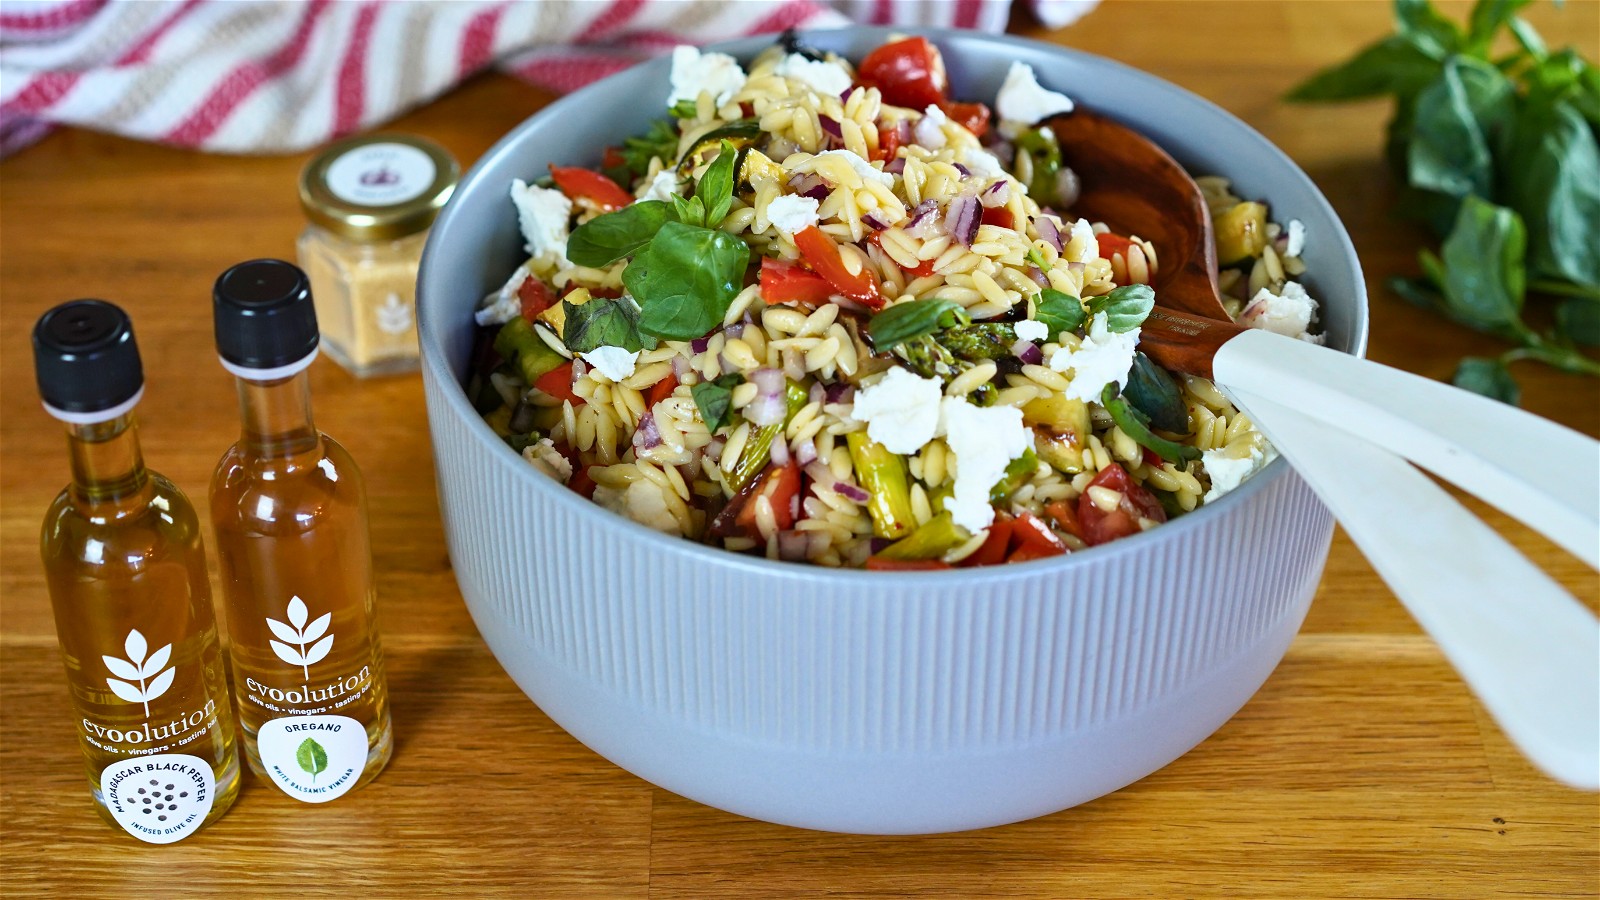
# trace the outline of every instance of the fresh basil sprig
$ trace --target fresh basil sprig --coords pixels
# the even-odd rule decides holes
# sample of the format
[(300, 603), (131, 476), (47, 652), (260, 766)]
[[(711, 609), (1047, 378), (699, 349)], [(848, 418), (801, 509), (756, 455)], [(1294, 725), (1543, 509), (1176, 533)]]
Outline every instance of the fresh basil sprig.
[(1112, 332), (1125, 333), (1141, 326), (1154, 307), (1154, 290), (1147, 284), (1133, 284), (1116, 288), (1104, 295), (1091, 298), (1089, 302), (1088, 315), (1093, 316), (1103, 312), (1107, 317), (1107, 327)]
[(1136, 352), (1127, 383), (1123, 389), (1123, 395), (1154, 427), (1167, 432), (1185, 434), (1189, 433), (1189, 416), (1182, 392), (1172, 375), (1142, 353)]
[(732, 390), (743, 383), (744, 379), (739, 373), (730, 373), (710, 381), (704, 381), (694, 384), (690, 390), (692, 398), (708, 431), (713, 434), (732, 420)]
[(1081, 328), (1086, 320), (1086, 314), (1079, 299), (1058, 290), (1047, 288), (1041, 291), (1037, 299), (1034, 318), (1047, 326), (1050, 330), (1049, 340), (1054, 340), (1063, 332), (1070, 331), (1075, 332)]
[(673, 209), (665, 201), (648, 200), (636, 202), (613, 212), (597, 216), (574, 230), (568, 239), (567, 258), (576, 265), (598, 268), (606, 266), (632, 254), (651, 240), (664, 224), (674, 218)]
[(749, 248), (739, 237), (717, 230), (674, 221), (666, 223), (649, 243), (635, 256), (623, 273), (623, 284), (641, 305), (640, 329), (644, 332), (667, 340), (692, 340), (703, 336), (721, 322), (742, 284), (749, 257)]
[(970, 318), (960, 304), (952, 300), (940, 298), (925, 298), (890, 306), (874, 315), (867, 325), (867, 333), (875, 349), (880, 352), (886, 351), (899, 344), (931, 334), (940, 329), (970, 322)]
[(615, 346), (631, 351), (654, 349), (657, 343), (654, 339), (640, 333), (640, 311), (631, 298), (626, 296), (614, 300), (596, 298), (577, 306), (563, 300), (564, 321), (562, 339), (568, 349), (576, 353), (590, 352), (602, 346)]
[[(1429, 223), (1445, 243), (1438, 256), (1424, 251), (1419, 261), (1426, 278), (1390, 282), (1398, 296), (1475, 329), (1498, 335), (1515, 345), (1497, 359), (1465, 359), (1454, 377), (1456, 385), (1513, 403), (1518, 391), (1505, 365), (1521, 359), (1535, 359), (1566, 371), (1600, 375), (1600, 363), (1578, 348), (1600, 342), (1600, 245), (1593, 232), (1600, 215), (1600, 71), (1571, 48), (1553, 52), (1519, 14), (1532, 0), (1478, 0), (1464, 29), (1442, 15), (1426, 0), (1395, 0), (1397, 33), (1364, 49), (1351, 60), (1318, 73), (1288, 94), (1292, 101), (1328, 102), (1391, 95), (1396, 100), (1386, 142), (1389, 159), (1408, 187), (1401, 207)], [(1526, 292), (1544, 295), (1555, 305), (1548, 330), (1534, 329), (1525, 318)], [(1518, 49), (1509, 55), (1492, 55), (1496, 38), (1508, 30)]]
[(1115, 382), (1106, 385), (1102, 392), (1101, 403), (1118, 427), (1138, 444), (1154, 452), (1164, 460), (1184, 469), (1189, 462), (1202, 458), (1201, 451), (1191, 446), (1177, 443), (1155, 435), (1150, 429), (1147, 417), (1119, 394)]

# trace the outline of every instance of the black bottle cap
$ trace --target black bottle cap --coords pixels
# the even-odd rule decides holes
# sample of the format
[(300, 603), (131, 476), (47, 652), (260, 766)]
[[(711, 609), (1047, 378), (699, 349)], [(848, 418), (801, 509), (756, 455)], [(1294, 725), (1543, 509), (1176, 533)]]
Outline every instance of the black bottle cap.
[(98, 299), (81, 299), (60, 304), (43, 315), (36, 324), (32, 337), (38, 388), (43, 401), (55, 410), (83, 414), (110, 410), (134, 398), (144, 386), (142, 364), (129, 317), (120, 307)]
[(278, 259), (257, 259), (234, 265), (219, 276), (214, 287), (214, 330), (218, 352), (226, 362), (245, 369), (274, 369), (301, 361), (315, 350), (319, 342), (319, 334), (309, 281), (303, 271), (293, 264)]

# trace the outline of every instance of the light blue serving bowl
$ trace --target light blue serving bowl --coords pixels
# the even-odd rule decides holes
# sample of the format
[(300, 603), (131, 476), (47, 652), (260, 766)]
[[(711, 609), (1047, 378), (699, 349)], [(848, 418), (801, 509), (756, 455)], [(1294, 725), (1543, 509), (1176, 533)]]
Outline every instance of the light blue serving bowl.
[[(658, 534), (590, 503), (527, 465), (475, 413), (462, 388), (473, 340), (473, 310), (523, 259), (510, 182), (539, 176), (549, 163), (594, 165), (601, 150), (664, 116), (670, 62), (658, 58), (547, 106), (507, 135), (465, 177), (426, 243), (418, 290), (423, 371), (445, 529), (460, 588), (477, 625), (501, 664), (544, 712), (594, 751), (654, 784), (727, 811), (794, 826), (859, 833), (926, 833), (992, 826), (1055, 812), (1113, 791), (1166, 765), (1206, 738), (1247, 701), (1279, 662), (1302, 621), (1326, 561), (1334, 521), (1298, 476), (1280, 460), (1218, 502), (1149, 532), (1066, 557), (1001, 567), (926, 573), (840, 571), (745, 557)], [(1259, 134), (1223, 110), (1165, 81), (1105, 59), (1025, 40), (974, 33), (928, 31), (944, 53), (956, 98), (992, 100), (1013, 59), (1032, 64), (1042, 82), (1149, 135), (1194, 172), (1229, 175), (1239, 196), (1265, 199), (1276, 219), (1306, 224), (1308, 278), (1330, 345), (1359, 355), (1366, 343), (1366, 297), (1358, 259), (1336, 215), (1305, 173)], [(884, 28), (809, 34), (812, 44), (856, 60), (888, 38)], [(747, 61), (771, 42), (752, 38), (718, 47)]]

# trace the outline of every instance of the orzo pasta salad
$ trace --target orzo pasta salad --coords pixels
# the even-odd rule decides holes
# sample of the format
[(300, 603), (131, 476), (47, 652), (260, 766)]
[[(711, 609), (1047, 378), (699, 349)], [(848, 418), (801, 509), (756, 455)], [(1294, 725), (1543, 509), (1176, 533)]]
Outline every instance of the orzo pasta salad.
[[(656, 530), (735, 551), (831, 566), (918, 570), (996, 564), (1070, 553), (1154, 527), (1228, 492), (1273, 457), (1270, 445), (1209, 381), (1166, 372), (1138, 351), (1141, 324), (1153, 306), (1158, 247), (1071, 215), (1077, 186), (1046, 121), (1073, 108), (1069, 97), (1042, 87), (1028, 65), (1015, 62), (993, 105), (951, 99), (938, 49), (920, 36), (889, 42), (854, 64), (786, 37), (745, 68), (730, 56), (677, 47), (663, 119), (618, 147), (594, 148), (598, 169), (555, 167), (511, 188), (529, 258), (476, 314), (483, 338), (469, 391), (489, 425), (533, 466), (595, 502)], [(1242, 323), (1304, 336), (1317, 306), (1299, 282), (1304, 228), (1270, 223), (1266, 206), (1232, 196), (1224, 179), (1201, 179), (1214, 216), (1228, 307)]]

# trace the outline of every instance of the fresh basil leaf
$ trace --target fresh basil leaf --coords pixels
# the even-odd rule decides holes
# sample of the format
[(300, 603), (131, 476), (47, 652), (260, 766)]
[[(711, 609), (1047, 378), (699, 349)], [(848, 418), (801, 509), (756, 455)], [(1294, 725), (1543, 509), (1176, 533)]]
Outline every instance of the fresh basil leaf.
[(696, 187), (695, 198), (703, 204), (707, 211), (705, 224), (709, 227), (715, 227), (721, 223), (731, 205), (734, 182), (734, 169), (738, 151), (731, 142), (723, 140), (718, 156), (701, 177)]
[(1036, 304), (1034, 318), (1043, 323), (1051, 330), (1048, 340), (1056, 340), (1062, 332), (1070, 331), (1075, 332), (1082, 327), (1086, 319), (1086, 314), (1079, 299), (1058, 290), (1047, 288), (1040, 292)]
[(1508, 336), (1527, 332), (1520, 318), (1525, 289), (1524, 255), (1526, 247), (1526, 234), (1521, 218), (1513, 211), (1471, 195), (1463, 202), (1455, 226), (1441, 249), (1442, 273), (1437, 273), (1451, 313), (1469, 325)]
[(1111, 332), (1124, 333), (1140, 327), (1154, 307), (1154, 291), (1148, 284), (1134, 284), (1116, 288), (1107, 294), (1092, 298), (1089, 302), (1089, 316), (1103, 312), (1107, 314), (1107, 327)]
[(663, 201), (650, 200), (633, 203), (616, 211), (597, 216), (575, 229), (568, 239), (567, 258), (576, 265), (598, 268), (605, 266), (634, 253), (653, 238), (662, 225), (673, 217), (673, 210)]
[(1600, 287), (1600, 241), (1594, 232), (1600, 220), (1600, 148), (1593, 129), (1570, 103), (1543, 103), (1530, 100), (1525, 106), (1509, 141), (1503, 172), (1505, 201), (1520, 214), (1528, 230), (1528, 267), (1532, 277), (1561, 279), (1592, 287)]
[(1459, 48), (1463, 37), (1459, 27), (1439, 13), (1428, 0), (1395, 0), (1395, 10), (1400, 35), (1433, 59), (1443, 60)]
[(1494, 172), (1491, 144), (1511, 119), (1514, 90), (1509, 80), (1490, 64), (1466, 57), (1452, 57), (1444, 66), (1439, 78), (1422, 90), (1417, 99), (1407, 161), (1407, 177), (1412, 186), (1458, 197), (1472, 194), (1491, 196)]
[(1322, 70), (1294, 88), (1285, 98), (1293, 102), (1324, 102), (1353, 100), (1388, 94), (1413, 95), (1436, 77), (1440, 70), (1440, 62), (1424, 53), (1409, 41), (1398, 36), (1391, 36), (1366, 48), (1344, 63)]
[(1149, 428), (1148, 421), (1142, 412), (1131, 406), (1125, 398), (1118, 395), (1116, 383), (1110, 383), (1104, 387), (1101, 398), (1101, 404), (1111, 416), (1116, 425), (1139, 445), (1153, 451), (1164, 460), (1180, 468), (1186, 468), (1189, 462), (1200, 459), (1203, 454), (1197, 448), (1156, 436)]
[(925, 298), (890, 306), (874, 315), (867, 325), (867, 333), (875, 349), (881, 352), (900, 344), (932, 333), (941, 327), (941, 318), (948, 313), (964, 311), (960, 304), (952, 300), (937, 298)]
[(602, 346), (615, 346), (631, 351), (654, 349), (657, 341), (641, 334), (639, 328), (640, 311), (630, 298), (625, 297), (614, 300), (596, 298), (577, 306), (563, 300), (564, 322), (562, 340), (573, 353), (588, 353)]
[(1555, 320), (1558, 334), (1575, 343), (1590, 346), (1600, 346), (1600, 299), (1588, 297), (1566, 299), (1555, 310)]
[(668, 108), (670, 115), (679, 119), (689, 119), (694, 118), (697, 114), (697, 100), (689, 99), (683, 99)]
[(742, 240), (728, 233), (678, 222), (667, 222), (643, 252), (635, 257), (623, 274), (624, 284), (641, 306), (640, 328), (643, 333), (670, 340), (692, 340), (703, 336), (720, 323), (743, 284), (750, 250)]
[(712, 381), (704, 381), (697, 383), (690, 388), (691, 395), (708, 432), (714, 433), (729, 423), (732, 418), (732, 390), (745, 380), (739, 373), (728, 373)]
[(1502, 363), (1497, 360), (1469, 356), (1461, 361), (1452, 379), (1454, 386), (1515, 406), (1520, 403), (1520, 388)]
[(1136, 353), (1127, 383), (1123, 389), (1123, 395), (1155, 428), (1168, 432), (1185, 434), (1189, 432), (1189, 416), (1182, 392), (1174, 378), (1164, 369), (1142, 353)]
[(1486, 56), (1490, 46), (1500, 28), (1509, 24), (1515, 17), (1518, 11), (1529, 4), (1532, 0), (1478, 0), (1471, 12), (1468, 25), (1467, 44), (1469, 51), (1479, 56)]

